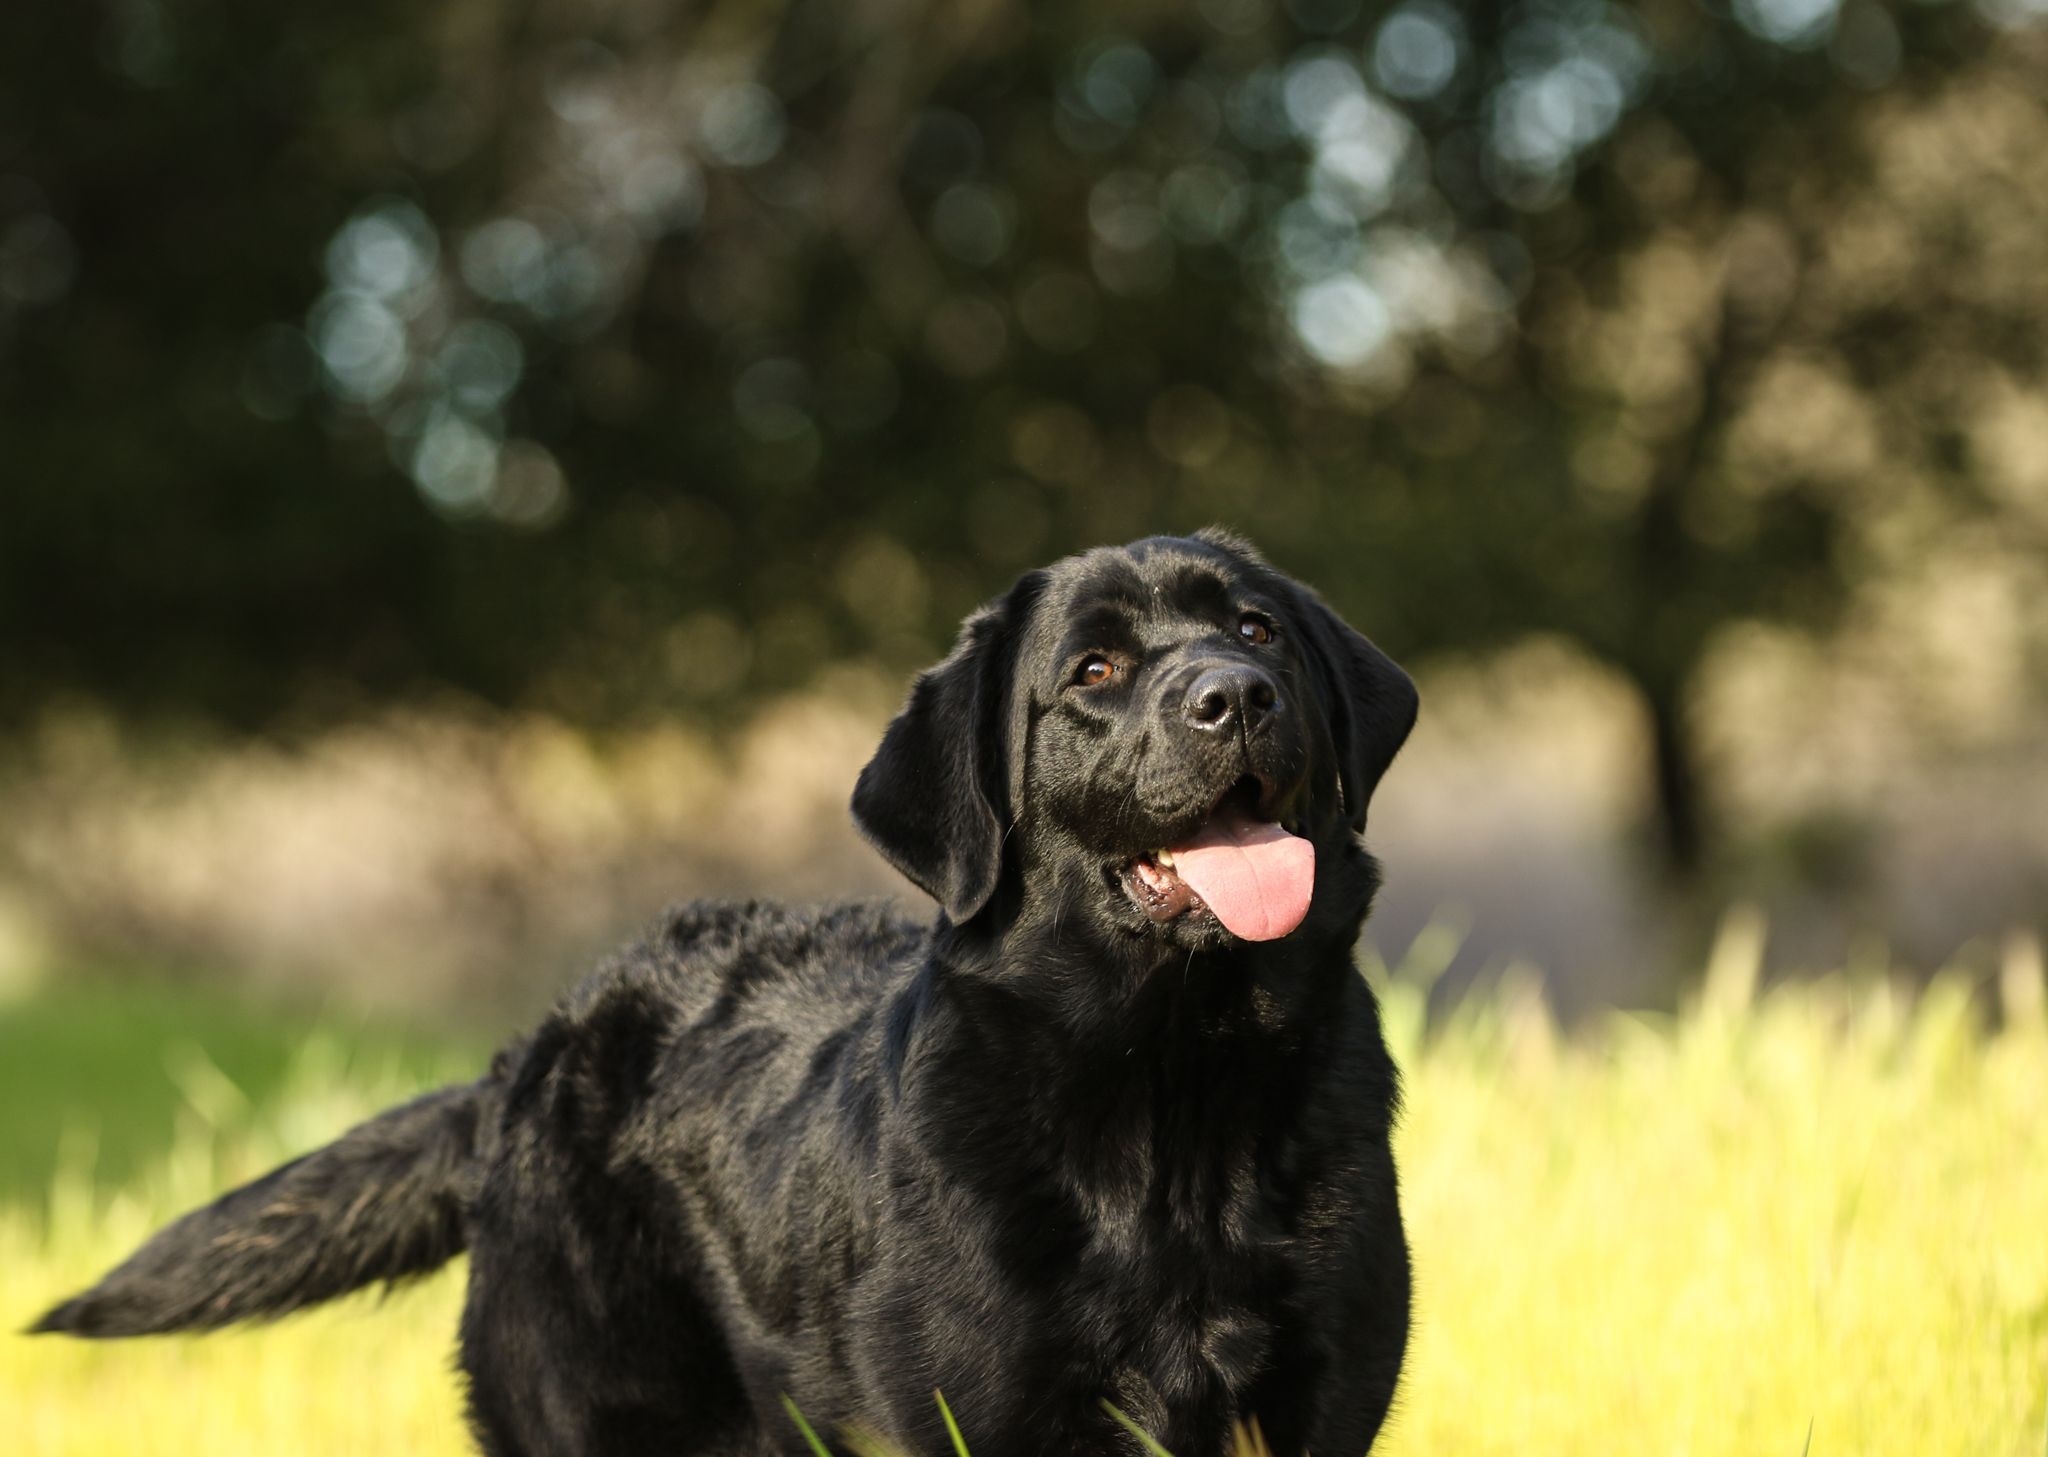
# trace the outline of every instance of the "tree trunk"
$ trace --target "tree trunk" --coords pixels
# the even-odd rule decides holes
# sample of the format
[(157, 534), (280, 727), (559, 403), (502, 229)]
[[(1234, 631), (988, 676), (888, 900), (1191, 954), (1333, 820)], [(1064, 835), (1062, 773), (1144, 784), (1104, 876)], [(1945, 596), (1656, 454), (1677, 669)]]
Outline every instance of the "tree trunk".
[(1684, 711), (1683, 674), (1669, 680), (1640, 680), (1649, 715), (1652, 738), (1656, 830), (1665, 870), (1675, 882), (1693, 881), (1703, 866), (1707, 837), (1696, 742)]

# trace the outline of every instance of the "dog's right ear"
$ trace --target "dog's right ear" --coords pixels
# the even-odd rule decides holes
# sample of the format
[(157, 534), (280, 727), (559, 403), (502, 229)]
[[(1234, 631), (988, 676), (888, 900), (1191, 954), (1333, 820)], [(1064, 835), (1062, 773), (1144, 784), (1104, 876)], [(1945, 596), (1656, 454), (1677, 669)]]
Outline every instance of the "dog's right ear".
[(918, 677), (907, 701), (859, 777), (852, 798), (852, 814), (858, 831), (898, 870), (938, 901), (954, 924), (965, 924), (987, 906), (1000, 878), (1002, 844), (1012, 821), (1007, 755), (1009, 682), (1014, 668), (1016, 641), (1044, 583), (1042, 572), (1028, 573), (1002, 598), (967, 617), (950, 656)]
[(1322, 685), (1338, 768), (1339, 784), (1345, 817), (1355, 833), (1364, 830), (1369, 802), (1384, 773), (1414, 727), (1418, 710), (1418, 694), (1410, 677), (1365, 636), (1349, 626), (1312, 591), (1296, 585), (1311, 664)]

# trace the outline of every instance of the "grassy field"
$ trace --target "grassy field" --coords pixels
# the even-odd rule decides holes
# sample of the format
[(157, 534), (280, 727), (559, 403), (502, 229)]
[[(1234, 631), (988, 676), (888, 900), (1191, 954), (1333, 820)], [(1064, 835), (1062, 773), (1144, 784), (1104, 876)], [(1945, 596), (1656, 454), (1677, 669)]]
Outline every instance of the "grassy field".
[[(1398, 1416), (1376, 1451), (1391, 1454), (1801, 1454), (1887, 1454), (2039, 1457), (2048, 1423), (2048, 1038), (2036, 960), (2011, 958), (1997, 1031), (1985, 1014), (2001, 997), (1957, 974), (1912, 997), (1882, 978), (1837, 977), (1754, 995), (1750, 937), (1725, 935), (1700, 999), (1676, 1019), (1617, 1016), (1565, 1039), (1532, 996), (1511, 986), (1474, 999), (1424, 1032), (1428, 944), (1401, 974), (1378, 976), (1409, 1089), (1399, 1157), (1418, 1274), (1418, 1318)], [(329, 1024), (268, 1020), (216, 1004), (154, 993), (50, 996), (0, 1010), (0, 1318), (15, 1326), (119, 1256), (166, 1217), (416, 1088), (466, 1072), (479, 1050)], [(450, 1352), (461, 1275), (451, 1271), (385, 1302), (366, 1296), (266, 1330), (100, 1347), (0, 1335), (0, 1397), (9, 1451), (38, 1455), (465, 1453)]]

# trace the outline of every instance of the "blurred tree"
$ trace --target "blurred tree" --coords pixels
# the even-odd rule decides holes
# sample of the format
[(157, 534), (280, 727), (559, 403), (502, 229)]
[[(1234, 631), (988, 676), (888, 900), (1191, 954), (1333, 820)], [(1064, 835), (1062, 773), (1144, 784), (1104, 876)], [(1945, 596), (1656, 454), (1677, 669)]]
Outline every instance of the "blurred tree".
[(1753, 618), (1821, 627), (1915, 528), (2013, 504), (1988, 486), (1970, 380), (2039, 404), (2048, 202), (2036, 0), (1541, 1), (1458, 7), (1441, 0), (782, 4), (366, 4), (317, 16), (219, 0), (124, 0), (0, 19), (0, 420), (9, 518), (0, 543), (0, 712), (21, 720), (55, 693), (265, 725), (442, 683), (595, 721), (653, 711), (720, 712), (851, 652), (909, 666), (1009, 572), (1061, 549), (1220, 518), (1243, 529), (1400, 653), (1492, 646), (1536, 630), (1564, 634), (1629, 677), (1646, 706), (1665, 859), (1696, 869), (1711, 833), (1687, 698), (1721, 630)]

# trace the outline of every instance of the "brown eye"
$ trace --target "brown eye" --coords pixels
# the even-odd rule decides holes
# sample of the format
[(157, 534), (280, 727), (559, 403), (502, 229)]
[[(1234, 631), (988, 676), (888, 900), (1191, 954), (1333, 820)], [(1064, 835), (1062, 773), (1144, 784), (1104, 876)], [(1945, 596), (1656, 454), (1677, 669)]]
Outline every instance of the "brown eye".
[(1274, 635), (1271, 626), (1264, 620), (1256, 616), (1247, 614), (1240, 621), (1238, 628), (1241, 638), (1254, 645), (1264, 645), (1270, 642)]
[(1075, 681), (1084, 686), (1097, 686), (1107, 681), (1115, 675), (1117, 668), (1115, 663), (1103, 655), (1091, 655), (1082, 662), (1077, 672)]

